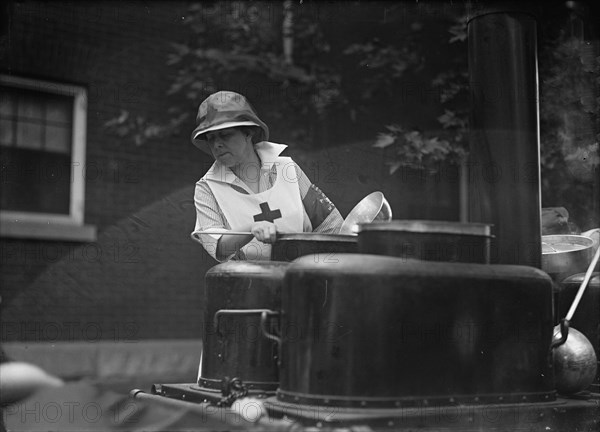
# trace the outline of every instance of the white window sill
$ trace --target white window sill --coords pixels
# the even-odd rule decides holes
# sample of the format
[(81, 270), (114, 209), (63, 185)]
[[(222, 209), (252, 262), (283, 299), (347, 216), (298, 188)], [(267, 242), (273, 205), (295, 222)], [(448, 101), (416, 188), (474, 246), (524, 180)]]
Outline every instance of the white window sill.
[(95, 225), (84, 225), (73, 222), (57, 221), (48, 220), (44, 222), (37, 221), (17, 220), (0, 216), (0, 237), (7, 238), (30, 239), (85, 242), (92, 242), (97, 240), (97, 231)]

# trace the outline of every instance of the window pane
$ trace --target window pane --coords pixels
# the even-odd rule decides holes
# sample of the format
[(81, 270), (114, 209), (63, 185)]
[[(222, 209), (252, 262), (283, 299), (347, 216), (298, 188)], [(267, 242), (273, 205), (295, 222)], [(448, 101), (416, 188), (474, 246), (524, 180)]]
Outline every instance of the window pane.
[(17, 139), (16, 146), (21, 148), (38, 149), (42, 149), (42, 140), (43, 128), (42, 124), (29, 122), (20, 121), (17, 126)]
[(33, 120), (44, 121), (44, 114), (42, 105), (40, 101), (42, 98), (33, 96), (29, 93), (23, 93), (19, 95), (18, 108), (18, 116), (25, 121), (29, 120)]
[(70, 127), (72, 120), (73, 101), (71, 97), (56, 95), (49, 95), (46, 99), (46, 119), (48, 123), (60, 123)]
[(72, 129), (63, 127), (53, 126), (46, 126), (46, 140), (44, 150), (52, 152), (70, 153), (71, 147), (71, 141)]
[(15, 100), (14, 96), (8, 89), (3, 87), (0, 92), (0, 116), (5, 117), (15, 116)]
[(13, 123), (12, 121), (0, 118), (0, 145), (9, 146), (13, 144)]
[(64, 214), (69, 214), (70, 208), (70, 189), (71, 181), (70, 156), (58, 153), (52, 153), (11, 147), (2, 149), (0, 153), (0, 163), (4, 167), (0, 184), (0, 209), (4, 210)]
[(44, 90), (44, 85), (26, 88), (3, 84), (0, 89), (0, 135), (2, 176), (0, 184), (0, 210), (34, 213), (44, 213), (70, 215), (72, 181), (71, 176), (71, 163), (74, 125), (73, 112), (75, 108), (73, 95), (59, 94)]

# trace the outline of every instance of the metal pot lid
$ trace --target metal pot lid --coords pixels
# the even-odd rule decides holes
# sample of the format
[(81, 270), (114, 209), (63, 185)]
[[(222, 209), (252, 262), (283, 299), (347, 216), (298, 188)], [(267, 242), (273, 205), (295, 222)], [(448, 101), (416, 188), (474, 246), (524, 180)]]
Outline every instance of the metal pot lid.
[(375, 221), (383, 221), (388, 222), (392, 220), (392, 211), (388, 202), (385, 198), (382, 192), (376, 191), (363, 198), (350, 212), (345, 219), (340, 229), (340, 234), (345, 235), (356, 235), (360, 223), (369, 223)]
[(442, 221), (420, 220), (393, 220), (389, 222), (374, 222), (359, 225), (359, 232), (372, 231), (388, 231), (399, 232), (422, 233), (454, 234), (463, 235), (486, 236), (491, 237), (491, 230), (492, 224), (478, 223), (469, 223)]
[(216, 275), (220, 276), (228, 274), (237, 275), (237, 274), (270, 275), (275, 275), (276, 272), (283, 274), (289, 265), (289, 262), (279, 261), (248, 261), (234, 260), (215, 265), (207, 271), (206, 276)]
[(322, 242), (357, 242), (357, 237), (354, 235), (330, 234), (317, 233), (311, 232), (306, 232), (304, 233), (277, 233), (277, 241), (299, 241)]
[(541, 240), (542, 242), (542, 255), (548, 255), (571, 252), (590, 248), (594, 245), (594, 241), (589, 237), (578, 235), (550, 235), (542, 236)]

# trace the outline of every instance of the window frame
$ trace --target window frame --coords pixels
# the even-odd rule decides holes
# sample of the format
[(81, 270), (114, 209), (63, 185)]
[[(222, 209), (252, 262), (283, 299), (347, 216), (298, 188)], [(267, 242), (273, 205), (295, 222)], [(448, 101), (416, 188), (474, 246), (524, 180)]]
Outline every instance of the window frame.
[(61, 214), (0, 210), (0, 237), (27, 238), (78, 241), (96, 241), (96, 226), (84, 225), (85, 201), (85, 175), (87, 112), (87, 91), (84, 87), (75, 85), (8, 75), (0, 74), (0, 84), (5, 86), (73, 97), (72, 130), (69, 215)]

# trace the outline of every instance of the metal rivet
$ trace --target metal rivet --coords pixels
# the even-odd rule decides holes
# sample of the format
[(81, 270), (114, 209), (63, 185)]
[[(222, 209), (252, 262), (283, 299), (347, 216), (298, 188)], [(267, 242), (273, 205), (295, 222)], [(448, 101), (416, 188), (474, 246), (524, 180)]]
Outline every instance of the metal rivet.
[(474, 400), (476, 402), (480, 401), (479, 400), (479, 397), (475, 397)]
[(185, 399), (186, 397), (185, 393), (183, 396), (182, 394), (182, 399)]
[(396, 401), (395, 404), (395, 406), (399, 407), (401, 404), (401, 402), (400, 401)]
[(498, 400), (501, 401), (504, 399), (503, 396), (499, 396)]
[(426, 405), (430, 404), (429, 403), (428, 400), (424, 399), (426, 400), (423, 400), (423, 404)]
[(451, 403), (455, 402), (454, 401), (454, 398), (450, 398), (449, 401)]
[(361, 406), (366, 406), (367, 405), (366, 401), (361, 401)]
[(393, 421), (389, 421), (388, 424), (389, 427), (394, 426), (394, 422)]

